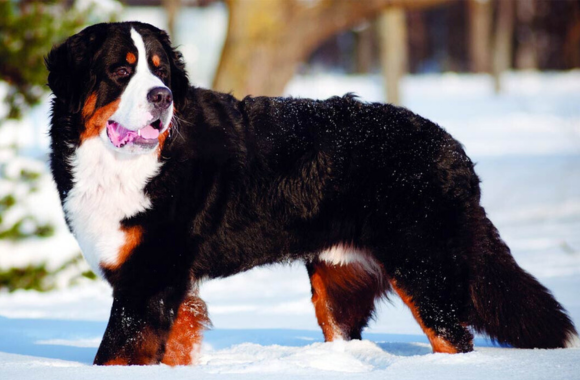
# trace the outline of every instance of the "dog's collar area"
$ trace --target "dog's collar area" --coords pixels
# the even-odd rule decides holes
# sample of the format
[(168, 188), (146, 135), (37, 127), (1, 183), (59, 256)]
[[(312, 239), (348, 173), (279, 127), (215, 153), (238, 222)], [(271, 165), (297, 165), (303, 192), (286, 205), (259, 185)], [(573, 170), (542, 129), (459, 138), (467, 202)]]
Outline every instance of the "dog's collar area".
[(139, 145), (148, 146), (152, 146), (157, 145), (160, 132), (163, 128), (161, 120), (157, 118), (157, 120), (138, 130), (131, 130), (124, 127), (120, 124), (112, 120), (107, 121), (107, 135), (112, 144), (117, 148), (121, 148), (128, 144), (134, 143)]

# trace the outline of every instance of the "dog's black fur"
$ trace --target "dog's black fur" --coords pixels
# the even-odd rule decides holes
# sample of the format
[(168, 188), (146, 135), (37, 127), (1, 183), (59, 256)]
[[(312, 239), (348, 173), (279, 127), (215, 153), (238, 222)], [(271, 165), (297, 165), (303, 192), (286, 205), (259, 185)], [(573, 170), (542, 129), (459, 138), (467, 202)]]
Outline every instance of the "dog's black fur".
[[(69, 159), (80, 144), (84, 124), (80, 111), (89, 94), (98, 91), (97, 107), (108, 103), (122, 94), (124, 84), (99, 77), (99, 69), (115, 51), (131, 43), (126, 34), (130, 25), (149, 39), (159, 41), (170, 60), (163, 80), (173, 92), (178, 119), (161, 152), (162, 169), (144, 188), (153, 203), (151, 209), (122, 221), (123, 226), (141, 226), (143, 239), (119, 269), (103, 271), (114, 290), (114, 301), (109, 324), (95, 362), (102, 365), (122, 356), (128, 364), (160, 363), (176, 312), (196, 280), (229, 276), (260, 265), (301, 260), (312, 266), (322, 251), (342, 243), (366, 252), (380, 264), (385, 278), (412, 301), (423, 327), (452, 345), (457, 353), (472, 350), (470, 326), (500, 343), (525, 348), (561, 348), (575, 332), (573, 325), (551, 293), (517, 265), (480, 204), (479, 178), (460, 144), (439, 126), (403, 108), (385, 104), (360, 102), (353, 94), (321, 101), (289, 98), (247, 97), (240, 101), (231, 95), (189, 86), (181, 57), (170, 45), (167, 35), (154, 27), (141, 23), (96, 24), (54, 49), (48, 56), (49, 84), (55, 96), (53, 103), (51, 168), (63, 203), (74, 184)], [(367, 305), (366, 318), (353, 336), (358, 338), (373, 308)], [(151, 354), (144, 354), (144, 341), (155, 341)], [(356, 303), (344, 307), (356, 310)]]

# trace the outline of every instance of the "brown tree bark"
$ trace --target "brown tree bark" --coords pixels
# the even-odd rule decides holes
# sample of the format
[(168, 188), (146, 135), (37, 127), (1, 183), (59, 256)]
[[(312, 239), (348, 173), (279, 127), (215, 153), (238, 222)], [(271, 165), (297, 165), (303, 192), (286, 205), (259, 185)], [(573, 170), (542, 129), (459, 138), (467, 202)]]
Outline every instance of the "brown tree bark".
[(512, 43), (514, 25), (515, 7), (515, 0), (503, 0), (498, 2), (496, 30), (494, 38), (493, 65), (492, 72), (493, 70), (494, 84), (496, 93), (501, 92), (501, 74), (511, 67)]
[(492, 8), (492, 0), (469, 0), (469, 18), (470, 36), (469, 49), (471, 69), (474, 72), (490, 72), (491, 66), (491, 46)]
[(356, 48), (355, 52), (356, 56), (356, 72), (360, 74), (370, 73), (372, 67), (375, 47), (374, 40), (375, 34), (374, 29), (370, 23), (365, 26), (365, 28), (357, 32), (356, 35)]
[(407, 71), (408, 54), (407, 43), (407, 31), (405, 9), (398, 7), (390, 7), (381, 12), (379, 19), (379, 31), (381, 50), (381, 63), (387, 98), (388, 102), (394, 104), (401, 104), (399, 86), (399, 82), (402, 77)]
[(529, 0), (525, 1), (516, 1), (516, 16), (518, 20), (517, 35), (518, 44), (516, 50), (515, 64), (518, 69), (529, 70), (534, 70), (538, 68), (538, 61), (536, 41), (536, 36), (533, 25), (534, 20), (536, 16), (536, 5), (535, 0)]
[(170, 37), (174, 39), (175, 33), (175, 21), (181, 5), (181, 0), (162, 0), (162, 4), (166, 11), (167, 15), (168, 25), (168, 29)]
[(299, 63), (306, 60), (313, 50), (325, 40), (340, 31), (352, 27), (366, 19), (374, 18), (379, 11), (388, 6), (403, 6), (409, 8), (418, 8), (441, 4), (452, 0), (320, 0), (313, 2), (298, 0), (227, 0), (229, 11), (229, 20), (228, 31), (220, 62), (214, 79), (213, 88), (220, 91), (231, 92), (239, 98), (249, 94), (275, 96), (281, 95), (287, 83), (292, 77)]
[(564, 60), (568, 68), (575, 68), (580, 67), (580, 3), (573, 3), (572, 7), (572, 18), (573, 20), (565, 38), (564, 49)]

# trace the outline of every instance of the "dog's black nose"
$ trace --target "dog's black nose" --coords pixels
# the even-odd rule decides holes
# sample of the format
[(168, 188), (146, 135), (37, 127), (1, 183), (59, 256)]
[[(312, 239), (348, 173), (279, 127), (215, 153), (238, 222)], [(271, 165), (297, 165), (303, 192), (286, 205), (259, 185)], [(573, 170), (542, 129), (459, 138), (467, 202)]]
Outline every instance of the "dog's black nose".
[(147, 95), (148, 101), (153, 104), (155, 108), (166, 109), (172, 102), (172, 92), (168, 88), (164, 87), (156, 87), (151, 89)]

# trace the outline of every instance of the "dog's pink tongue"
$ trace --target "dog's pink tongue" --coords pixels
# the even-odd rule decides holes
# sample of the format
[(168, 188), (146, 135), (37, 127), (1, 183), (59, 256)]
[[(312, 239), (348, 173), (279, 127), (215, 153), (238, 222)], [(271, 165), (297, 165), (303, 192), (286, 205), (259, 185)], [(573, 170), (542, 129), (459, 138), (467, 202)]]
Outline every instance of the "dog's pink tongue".
[(133, 141), (137, 136), (137, 132), (129, 130), (117, 123), (112, 121), (107, 121), (107, 129), (110, 140), (116, 147), (121, 147), (126, 144)]
[(159, 134), (159, 130), (155, 129), (153, 126), (149, 125), (141, 129), (141, 137), (145, 138), (146, 139), (154, 139), (158, 138)]

